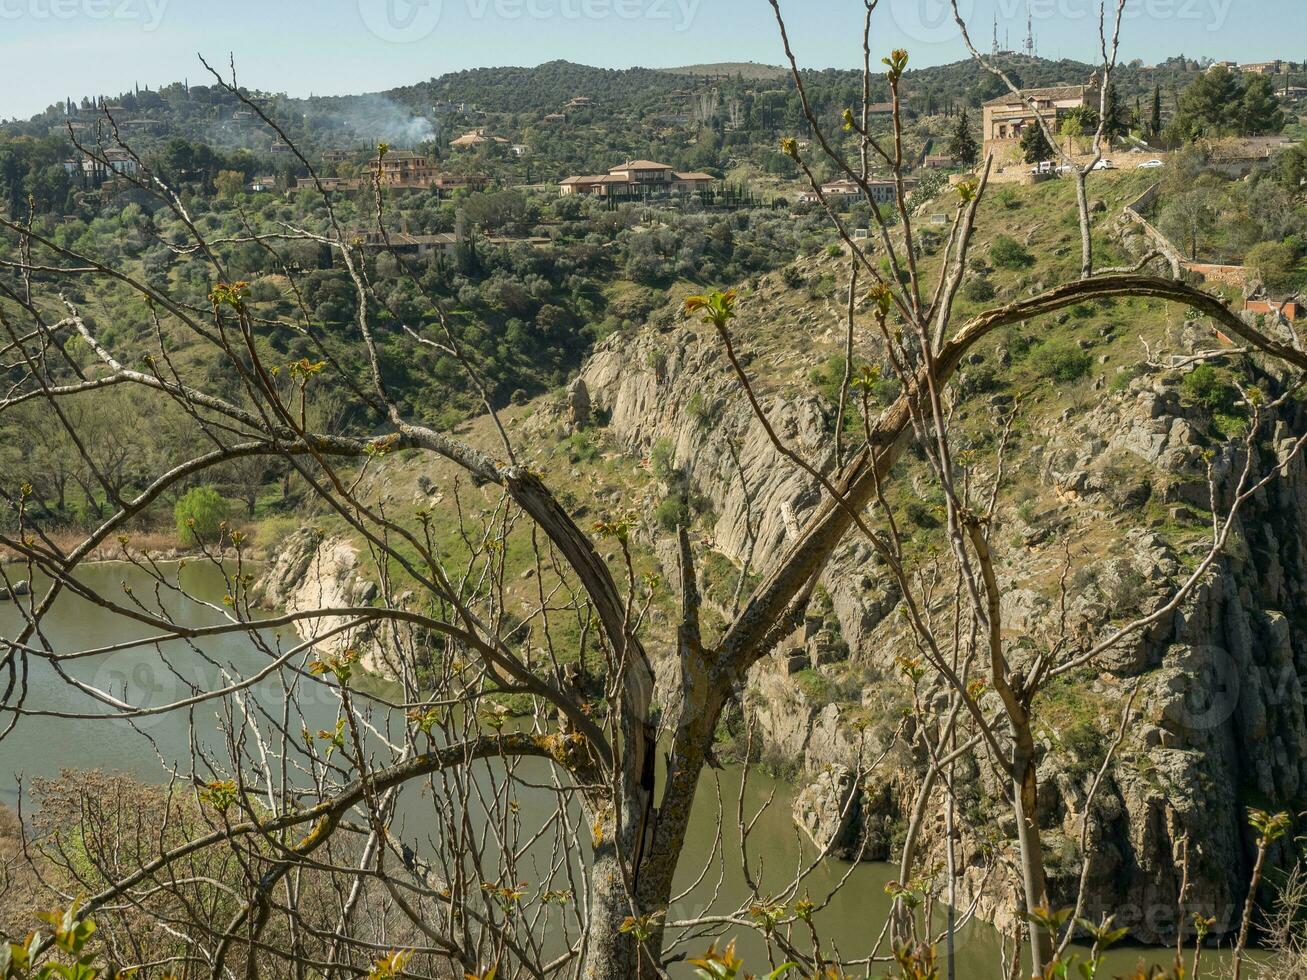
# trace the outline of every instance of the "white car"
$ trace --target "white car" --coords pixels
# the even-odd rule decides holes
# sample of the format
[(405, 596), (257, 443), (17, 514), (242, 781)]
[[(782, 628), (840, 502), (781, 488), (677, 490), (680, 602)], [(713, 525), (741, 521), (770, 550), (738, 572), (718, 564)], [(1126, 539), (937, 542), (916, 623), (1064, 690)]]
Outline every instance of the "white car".
[(1136, 169), (1156, 169), (1163, 168), (1165, 165), (1163, 161), (1158, 159), (1152, 159), (1138, 164)]
[(1100, 160), (1093, 165), (1092, 170), (1098, 171), (1107, 170), (1112, 170), (1116, 169), (1115, 165), (1111, 160), (1103, 159), (1105, 160)]

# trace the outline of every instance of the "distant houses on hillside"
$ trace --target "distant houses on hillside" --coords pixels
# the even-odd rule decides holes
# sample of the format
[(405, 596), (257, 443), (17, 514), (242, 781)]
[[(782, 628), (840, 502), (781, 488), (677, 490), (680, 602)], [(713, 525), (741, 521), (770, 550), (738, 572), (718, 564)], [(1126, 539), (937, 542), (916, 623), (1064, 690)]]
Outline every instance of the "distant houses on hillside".
[(567, 177), (560, 185), (562, 196), (589, 195), (606, 197), (639, 196), (652, 192), (691, 193), (710, 189), (715, 181), (710, 175), (696, 172), (678, 173), (671, 166), (647, 160), (635, 160), (613, 168), (605, 175)]
[(1227, 70), (1248, 74), (1277, 75), (1287, 70), (1286, 63), (1279, 58), (1271, 61), (1240, 64), (1233, 61), (1217, 61), (1208, 66), (1208, 72), (1223, 68)]
[(105, 181), (122, 177), (133, 177), (139, 172), (138, 160), (127, 150), (115, 147), (108, 147), (93, 150), (82, 150), (74, 157), (64, 162), (64, 169), (71, 176), (79, 176), (84, 185), (97, 186)]
[(1273, 164), (1277, 154), (1294, 146), (1296, 142), (1289, 137), (1277, 136), (1230, 138), (1211, 142), (1205, 145), (1208, 168), (1222, 173), (1231, 178), (1241, 178), (1254, 172), (1268, 170)]
[(503, 137), (489, 134), (485, 128), (479, 128), (470, 131), (451, 141), (450, 146), (455, 149), (467, 149), (490, 144), (508, 145), (510, 141)]
[[(801, 204), (820, 204), (823, 197), (833, 200), (864, 196), (864, 190), (857, 181), (845, 179), (824, 183), (821, 187), (821, 194), (812, 191), (802, 194), (798, 199)], [(894, 180), (872, 178), (867, 181), (867, 190), (874, 201), (879, 205), (894, 204), (897, 199), (897, 189)], [(906, 193), (916, 187), (917, 181), (912, 178), (904, 178), (904, 189)]]
[(372, 186), (374, 177), (381, 187), (396, 190), (437, 190), (445, 192), (461, 189), (480, 190), (490, 183), (485, 175), (463, 175), (444, 172), (428, 158), (420, 154), (404, 150), (391, 150), (378, 161), (374, 160), (368, 173), (358, 177), (320, 177), (317, 181), (302, 179), (297, 182), (294, 191), (315, 191), (319, 185), (327, 192), (350, 191)]

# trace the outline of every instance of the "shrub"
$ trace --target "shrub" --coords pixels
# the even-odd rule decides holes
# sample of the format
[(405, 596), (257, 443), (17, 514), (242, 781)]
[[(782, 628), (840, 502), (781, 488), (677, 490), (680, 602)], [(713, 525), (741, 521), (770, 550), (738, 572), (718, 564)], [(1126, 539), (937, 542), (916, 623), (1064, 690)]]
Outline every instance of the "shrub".
[(1296, 257), (1292, 248), (1285, 243), (1263, 242), (1253, 247), (1246, 256), (1245, 264), (1254, 268), (1264, 283), (1272, 289), (1281, 290), (1293, 288), (1298, 281)]
[(1001, 384), (998, 372), (993, 365), (986, 363), (981, 363), (966, 368), (961, 374), (959, 381), (960, 388), (967, 395), (984, 393), (996, 390)]
[(710, 407), (702, 392), (696, 392), (691, 398), (689, 402), (686, 406), (686, 413), (691, 417), (701, 422), (707, 419), (710, 413)]
[(1067, 772), (1074, 777), (1082, 778), (1096, 772), (1101, 766), (1105, 758), (1107, 744), (1101, 733), (1091, 719), (1080, 719), (1069, 725), (1061, 734), (1062, 747), (1066, 754), (1063, 764)]
[(599, 458), (600, 454), (599, 448), (585, 432), (576, 432), (563, 441), (561, 446), (566, 453), (570, 463), (575, 464), (586, 462), (591, 462)]
[[(882, 278), (888, 281), (893, 281), (896, 277), (895, 267), (887, 255), (880, 259), (879, 268)], [(907, 285), (910, 280), (910, 272), (905, 268), (899, 268), (897, 272), (897, 279), (901, 285)]]
[(1004, 188), (996, 194), (996, 199), (999, 204), (1006, 209), (1011, 210), (1019, 209), (1022, 205), (1022, 201), (1015, 191), (1010, 188)]
[(1181, 384), (1182, 391), (1190, 403), (1201, 407), (1213, 416), (1234, 414), (1239, 394), (1237, 388), (1219, 371), (1210, 364), (1204, 364), (1198, 366), (1185, 377)]
[(990, 248), (990, 257), (997, 266), (1008, 269), (1020, 269), (1032, 265), (1034, 261), (1033, 256), (1019, 242), (1007, 235), (998, 235)]
[(928, 529), (938, 528), (941, 524), (938, 507), (921, 500), (913, 500), (908, 502), (905, 509), (908, 520), (919, 528)]
[(1030, 356), (1031, 365), (1039, 375), (1055, 382), (1070, 383), (1079, 380), (1089, 373), (1092, 365), (1092, 356), (1068, 341), (1055, 339), (1044, 342), (1033, 349)]
[(688, 527), (690, 523), (690, 515), (688, 503), (683, 496), (672, 496), (664, 500), (655, 511), (655, 520), (659, 527), (668, 532), (674, 532), (678, 526)]
[(994, 299), (996, 295), (996, 290), (992, 282), (986, 278), (980, 277), (973, 277), (968, 280), (962, 291), (964, 298), (973, 302), (988, 302)]
[(665, 438), (657, 441), (652, 449), (650, 457), (652, 472), (657, 479), (666, 482), (672, 479), (676, 475), (675, 460), (675, 447), (671, 440)]
[(176, 502), (174, 509), (174, 516), (179, 535), (184, 543), (213, 543), (220, 537), (228, 510), (227, 502), (212, 485), (203, 485), (191, 489)]

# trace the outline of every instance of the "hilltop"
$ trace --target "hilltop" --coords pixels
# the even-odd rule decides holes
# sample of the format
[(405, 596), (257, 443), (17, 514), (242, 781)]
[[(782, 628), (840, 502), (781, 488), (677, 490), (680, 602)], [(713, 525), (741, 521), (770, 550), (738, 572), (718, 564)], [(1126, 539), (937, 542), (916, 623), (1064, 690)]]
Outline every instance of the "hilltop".
[[(534, 66), (491, 67), (456, 72), (379, 92), (302, 98), (250, 89), (292, 136), (308, 148), (348, 146), (361, 140), (394, 139), (447, 141), (459, 126), (488, 122), (520, 130), (581, 97), (594, 101), (596, 112), (581, 117), (582, 122), (628, 125), (654, 115), (694, 115), (700, 98), (711, 97), (717, 110), (734, 101), (766, 108), (770, 114), (746, 141), (771, 140), (781, 123), (792, 132), (801, 126), (790, 72), (777, 66), (731, 62), (664, 69), (643, 68), (605, 69), (557, 60)], [(117, 93), (50, 93), (52, 108), (27, 120), (2, 124), (0, 132), (38, 136), (62, 132), (66, 107), (91, 110), (102, 101), (136, 121), (132, 135), (147, 143), (175, 136), (266, 152), (269, 139), (259, 126), (232, 124), (242, 108), (237, 100), (213, 85), (174, 83), (158, 89)], [(910, 70), (902, 91), (910, 114), (928, 115), (947, 106), (974, 107), (1002, 90), (1000, 82), (971, 60)], [(1115, 80), (1121, 98), (1129, 104), (1160, 87), (1167, 105), (1200, 68), (1196, 63), (1177, 60), (1152, 69), (1122, 64)], [(856, 102), (861, 90), (861, 72), (852, 67), (803, 72), (815, 110), (826, 116)], [(1095, 68), (1083, 62), (1004, 55), (999, 62), (1020, 84), (1035, 86), (1086, 81)], [(882, 75), (872, 77), (876, 98), (889, 97)], [(698, 121), (712, 123), (714, 113)]]
[(774, 81), (788, 78), (789, 69), (776, 65), (769, 65), (752, 62), (721, 62), (660, 69), (670, 74), (715, 77), (736, 77), (749, 80), (761, 80)]

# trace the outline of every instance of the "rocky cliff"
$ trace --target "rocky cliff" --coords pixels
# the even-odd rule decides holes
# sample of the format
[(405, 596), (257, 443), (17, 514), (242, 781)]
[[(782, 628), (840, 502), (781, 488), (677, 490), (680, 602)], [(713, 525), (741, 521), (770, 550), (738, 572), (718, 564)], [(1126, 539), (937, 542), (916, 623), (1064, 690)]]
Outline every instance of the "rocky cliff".
[[(254, 601), (263, 606), (293, 613), (366, 607), (379, 596), (379, 588), (362, 561), (357, 547), (346, 537), (326, 535), (316, 527), (305, 527), (287, 536), (278, 546), (256, 585)], [(395, 676), (397, 670), (381, 637), (370, 627), (345, 628), (351, 623), (351, 617), (328, 615), (297, 620), (296, 627), (303, 640), (318, 640), (316, 648), (320, 654), (339, 654), (350, 649), (358, 651), (363, 669), (384, 676)]]
[[(1186, 905), (1228, 930), (1237, 919), (1250, 867), (1249, 805), (1293, 808), (1307, 795), (1307, 725), (1301, 700), (1307, 645), (1294, 628), (1307, 612), (1307, 569), (1300, 544), (1307, 529), (1307, 474), (1297, 459), (1240, 518), (1232, 543), (1195, 593), (1149, 633), (1055, 686), (1041, 704), (1041, 810), (1055, 902), (1071, 905), (1079, 880), (1081, 830), (1088, 819), (1089, 918), (1112, 913), (1142, 941), (1170, 941), (1174, 935), (1182, 843), (1187, 838), (1192, 885)], [(1126, 342), (1110, 323), (1080, 342), (1106, 366), (1075, 406), (1051, 397), (1032, 409), (1018, 443), (1012, 498), (1000, 509), (1006, 629), (1035, 636), (1058, 613), (1047, 586), (1058, 579), (1067, 539), (1077, 553), (1069, 616), (1094, 634), (1162, 605), (1211, 543), (1208, 459), (1225, 496), (1243, 459), (1215, 425), (1233, 425), (1182, 394), (1187, 372), (1141, 366), (1137, 341)], [(895, 611), (900, 597), (865, 542), (849, 541), (822, 577), (828, 611), (817, 610), (800, 636), (756, 669), (745, 704), (773, 757), (798, 763), (810, 784), (796, 802), (796, 819), (815, 838), (851, 855), (859, 830), (868, 835), (865, 858), (882, 860), (915, 795), (913, 780), (923, 761), (898, 748), (859, 786), (849, 776), (890, 743), (897, 712), (913, 695), (894, 663), (906, 646)], [(669, 315), (656, 329), (606, 342), (584, 368), (579, 385), (608, 431), (636, 456), (664, 455), (700, 503), (706, 545), (738, 564), (766, 569), (819, 500), (816, 484), (775, 451), (742, 396), (716, 337)], [(765, 319), (790, 292), (777, 280), (762, 279), (747, 301), (761, 319), (754, 334), (741, 327), (746, 358), (760, 377), (764, 407), (780, 436), (820, 468), (831, 465), (833, 407), (799, 382), (829, 354), (835, 312), (825, 330), (810, 309), (790, 322), (798, 337), (769, 334)], [(961, 858), (969, 888), (989, 918), (1005, 919), (1015, 884), (1001, 857), (1014, 828), (990, 767), (971, 765), (957, 777), (972, 801), (962, 817)], [(1137, 711), (1090, 813), (1084, 813), (1088, 788), (1135, 684)], [(1291, 401), (1255, 463), (1272, 468), (1307, 420)], [(958, 382), (964, 392), (1012, 357), (1002, 346), (974, 357)], [(1185, 353), (1201, 343), (1201, 324), (1157, 324), (1157, 334)], [(975, 424), (989, 424), (1011, 398), (980, 394), (971, 397)], [(919, 489), (910, 459), (895, 477)], [(928, 846), (940, 847), (942, 822), (926, 828)]]
[[(1307, 793), (1307, 722), (1301, 705), (1307, 646), (1297, 629), (1306, 611), (1307, 472), (1297, 459), (1243, 512), (1229, 546), (1193, 595), (1150, 631), (1049, 688), (1037, 704), (1042, 757), (1040, 813), (1055, 904), (1073, 902), (1088, 822), (1088, 917), (1112, 913), (1142, 941), (1173, 939), (1183, 841), (1191, 858), (1188, 912), (1216, 916), (1218, 932), (1236, 923), (1252, 859), (1246, 807), (1298, 809)], [(1158, 306), (1081, 309), (1058, 318), (1073, 354), (1094, 368), (1072, 382), (1052, 385), (1033, 361), (1045, 324), (1002, 335), (972, 355), (957, 379), (959, 440), (991, 450), (997, 422), (1021, 398), (994, 541), (1003, 578), (1005, 627), (1011, 637), (1041, 635), (1059, 615), (1055, 587), (1071, 554), (1067, 618), (1092, 636), (1163, 604), (1211, 543), (1208, 465), (1223, 496), (1244, 461), (1231, 439), (1247, 416), (1228, 395), (1193, 382), (1194, 362), (1170, 369), (1148, 363), (1161, 347), (1185, 355), (1212, 343), (1209, 329)], [(604, 341), (567, 392), (506, 417), (554, 485), (575, 496), (577, 513), (633, 508), (644, 518), (639, 537), (675, 576), (674, 551), (654, 512), (692, 518), (706, 604), (719, 623), (733, 611), (739, 570), (765, 572), (820, 499), (816, 483), (776, 451), (744, 399), (717, 336), (668, 306), (647, 328)], [(802, 783), (794, 817), (811, 837), (847, 857), (882, 860), (894, 856), (925, 763), (909, 746), (903, 710), (915, 701), (938, 705), (942, 690), (912, 686), (897, 661), (909, 648), (896, 612), (902, 598), (870, 546), (854, 536), (829, 563), (802, 630), (754, 670), (743, 703), (766, 761)], [(749, 285), (737, 330), (741, 359), (779, 436), (820, 469), (833, 465), (835, 412), (829, 397), (830, 366), (843, 347), (842, 303), (830, 287), (840, 264), (823, 255)], [(956, 771), (962, 898), (1002, 923), (1015, 907), (1010, 809), (991, 766), (966, 761)], [(262, 582), (267, 603), (292, 609), (365, 604), (375, 595), (362, 557), (346, 538), (305, 531), (287, 540)], [(938, 539), (937, 503), (922, 464), (909, 453), (893, 474), (892, 501), (922, 554)], [(429, 488), (449, 484), (398, 459), (372, 480), (391, 506), (449, 506)], [(1289, 400), (1258, 447), (1257, 470), (1275, 468), (1307, 417)], [(1137, 685), (1131, 724), (1091, 808), (1087, 792)], [(937, 794), (928, 807), (923, 841), (930, 863), (942, 856), (944, 799)], [(374, 636), (340, 636), (332, 642), (360, 646), (371, 669), (389, 673), (385, 645)], [(875, 362), (874, 331), (859, 324), (857, 358)], [(1283, 382), (1241, 362), (1238, 369), (1271, 392)], [(533, 569), (512, 567), (509, 580), (525, 588)], [(670, 651), (670, 637), (651, 636), (650, 651)], [(650, 616), (656, 632), (671, 621), (657, 608)]]

